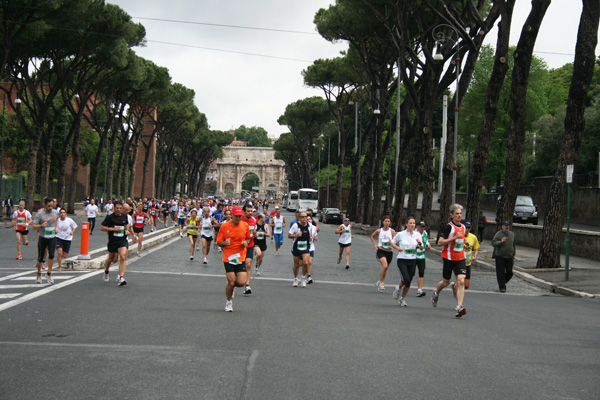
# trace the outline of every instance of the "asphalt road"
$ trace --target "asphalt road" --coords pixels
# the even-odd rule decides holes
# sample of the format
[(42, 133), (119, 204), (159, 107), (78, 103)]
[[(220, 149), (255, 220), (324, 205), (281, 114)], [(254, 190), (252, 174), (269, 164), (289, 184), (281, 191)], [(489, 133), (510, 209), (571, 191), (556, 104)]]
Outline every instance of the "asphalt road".
[(287, 239), (279, 256), (274, 256), (274, 247), (270, 241), (260, 277), (252, 280), (253, 295), (236, 294), (233, 313), (223, 312), (225, 279), (218, 253), (211, 250), (208, 266), (189, 259), (186, 239), (174, 239), (131, 260), (127, 271), (128, 285), (119, 289), (114, 281), (104, 283), (100, 271), (56, 272), (56, 285), (32, 285), (35, 274), (29, 260), (16, 260), (3, 249), (0, 260), (0, 399), (78, 399), (85, 398), (164, 399), (307, 399), (434, 398), (460, 399), (549, 398), (597, 399), (600, 392), (600, 335), (600, 302), (552, 295), (519, 280), (510, 281), (506, 296), (495, 293), (495, 278), (491, 273), (476, 269), (464, 303), (468, 312), (461, 320), (454, 317), (452, 292), (442, 292), (438, 308), (430, 306), (431, 287), (442, 277), (439, 256), (431, 253), (426, 272), (427, 297), (417, 299), (412, 288), (404, 308), (391, 298), (392, 284), (399, 279), (397, 268), (390, 267), (385, 294), (376, 290), (379, 268), (367, 236), (354, 235), (350, 271), (337, 264), (337, 239), (333, 225), (322, 225), (313, 273), (316, 283), (305, 288), (291, 288), (291, 243)]

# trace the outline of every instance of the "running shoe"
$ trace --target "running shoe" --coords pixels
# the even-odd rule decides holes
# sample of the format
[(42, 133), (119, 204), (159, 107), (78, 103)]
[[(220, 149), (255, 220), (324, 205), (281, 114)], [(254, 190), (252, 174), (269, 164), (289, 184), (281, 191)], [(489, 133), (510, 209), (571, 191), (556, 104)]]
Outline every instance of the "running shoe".
[(417, 297), (424, 297), (426, 294), (426, 292), (424, 291), (418, 291), (417, 293)]
[(48, 283), (52, 285), (53, 283), (54, 285), (54, 280), (51, 274), (46, 274), (46, 278)]
[(306, 279), (302, 279), (301, 282), (301, 287), (305, 287), (307, 286)]
[(260, 276), (260, 271), (257, 267), (255, 270), (255, 274), (258, 276)]
[(246, 285), (244, 291), (244, 293), (242, 294), (248, 295), (252, 293), (252, 291), (249, 285)]
[(404, 299), (400, 299), (399, 302), (398, 302), (401, 307), (407, 307), (407, 304), (405, 300)]
[(140, 257), (140, 255), (141, 257), (140, 252), (138, 252), (136, 253), (137, 257)]
[(312, 284), (314, 282), (311, 276), (309, 275), (307, 278), (307, 284)]
[(298, 279), (296, 278), (294, 278), (292, 286), (294, 287), (298, 287)]
[(118, 286), (125, 286), (127, 283), (124, 277), (120, 277), (118, 284)]
[(233, 311), (232, 302), (233, 301), (226, 301), (225, 312), (231, 312)]
[(109, 272), (105, 270), (104, 273), (103, 281), (104, 280), (106, 282), (110, 281), (109, 280)]
[(351, 267), (349, 265), (346, 265), (345, 269), (347, 270)]
[(18, 260), (22, 259), (22, 256), (20, 252), (16, 258)]
[(41, 284), (42, 282), (41, 274), (38, 274), (35, 281), (36, 284)]
[(47, 270), (46, 262), (43, 262), (41, 270), (42, 269), (43, 270)]
[(393, 294), (393, 299), (397, 301), (400, 296), (400, 290), (398, 286), (396, 286), (394, 291)]
[(342, 258), (341, 254), (338, 258), (337, 263), (338, 264), (340, 264)]
[(432, 299), (431, 299), (433, 307), (437, 307), (439, 296), (435, 291), (434, 291), (432, 295)]
[(458, 305), (456, 309), (456, 313), (455, 317), (459, 318), (466, 314), (466, 310), (463, 305)]
[(208, 264), (208, 259), (205, 257), (204, 256), (203, 263), (204, 264)]
[(190, 260), (193, 260), (195, 258), (192, 256), (190, 256)]
[(454, 299), (455, 297), (456, 299), (456, 284), (455, 282), (451, 282), (451, 287)]
[(380, 282), (377, 282), (378, 291), (380, 292), (384, 292), (385, 288), (384, 283)]

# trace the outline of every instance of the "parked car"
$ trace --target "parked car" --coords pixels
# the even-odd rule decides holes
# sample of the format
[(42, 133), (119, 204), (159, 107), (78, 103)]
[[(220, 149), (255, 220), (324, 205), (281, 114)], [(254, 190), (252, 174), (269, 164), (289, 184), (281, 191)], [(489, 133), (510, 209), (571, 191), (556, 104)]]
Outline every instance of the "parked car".
[(322, 214), (322, 220), (325, 224), (330, 223), (334, 223), (336, 222), (341, 224), (342, 223), (344, 218), (343, 214), (339, 209), (335, 208), (327, 208)]
[(324, 208), (320, 210), (317, 210), (318, 218), (319, 222), (323, 222), (323, 216), (326, 211), (331, 208)]
[(513, 214), (513, 222), (529, 223), (538, 224), (538, 216), (537, 207), (530, 196), (525, 196), (519, 195), (516, 200), (514, 213)]

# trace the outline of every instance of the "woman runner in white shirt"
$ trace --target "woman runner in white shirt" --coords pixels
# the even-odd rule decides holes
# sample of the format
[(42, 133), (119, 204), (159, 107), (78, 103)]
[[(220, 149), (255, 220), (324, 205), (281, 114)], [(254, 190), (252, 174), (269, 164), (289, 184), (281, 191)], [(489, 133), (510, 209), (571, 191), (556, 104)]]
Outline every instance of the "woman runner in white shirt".
[[(386, 214), (383, 218), (383, 224), (382, 228), (376, 230), (371, 236), (371, 241), (374, 247), (377, 259), (381, 264), (380, 278), (376, 285), (377, 285), (379, 293), (385, 291), (384, 283), (388, 268), (392, 261), (393, 254), (392, 239), (396, 236), (396, 232), (390, 227), (391, 223), (391, 217)], [(378, 243), (374, 242), (376, 237), (378, 238)]]
[(341, 225), (336, 229), (335, 233), (341, 235), (338, 241), (339, 247), (339, 252), (338, 259), (337, 263), (340, 264), (344, 250), (345, 248), (346, 258), (346, 269), (350, 268), (349, 264), (350, 258), (351, 244), (353, 236), (351, 229), (350, 220), (349, 218), (345, 218), (342, 225)]
[[(396, 300), (400, 297), (399, 304), (401, 306), (406, 307), (405, 298), (408, 292), (416, 270), (416, 256), (417, 248), (423, 249), (422, 238), (420, 233), (415, 230), (416, 221), (414, 217), (407, 217), (405, 224), (406, 228), (403, 232), (398, 232), (392, 241), (392, 246), (398, 251), (397, 264), (400, 271), (401, 277), (399, 284), (394, 290), (393, 297)], [(402, 289), (402, 296), (400, 296), (400, 289)]]

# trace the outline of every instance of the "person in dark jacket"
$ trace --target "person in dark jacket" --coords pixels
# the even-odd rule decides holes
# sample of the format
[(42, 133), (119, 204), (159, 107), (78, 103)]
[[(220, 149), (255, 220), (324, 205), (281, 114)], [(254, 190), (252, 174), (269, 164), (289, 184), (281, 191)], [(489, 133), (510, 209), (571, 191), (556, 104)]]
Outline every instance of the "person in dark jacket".
[(496, 268), (496, 274), (500, 293), (506, 293), (506, 284), (509, 282), (513, 275), (513, 266), (516, 252), (515, 241), (515, 234), (510, 229), (510, 225), (509, 221), (502, 221), (502, 230), (498, 231), (494, 236), (491, 243), (494, 248), (494, 252)]

